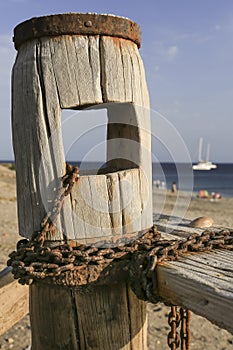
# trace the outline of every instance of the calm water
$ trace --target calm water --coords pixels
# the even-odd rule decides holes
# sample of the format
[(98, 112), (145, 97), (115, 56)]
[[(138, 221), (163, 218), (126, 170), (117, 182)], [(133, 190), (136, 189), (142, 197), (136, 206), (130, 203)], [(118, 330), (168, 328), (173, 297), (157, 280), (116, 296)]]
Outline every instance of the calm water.
[[(233, 164), (217, 164), (217, 169), (213, 169), (209, 171), (192, 171), (191, 165), (184, 164), (180, 164), (176, 165), (172, 163), (162, 163), (161, 165), (157, 164), (153, 164), (153, 181), (160, 180), (160, 182), (164, 181), (167, 188), (170, 189), (173, 181), (177, 182), (177, 187), (181, 189), (181, 190), (190, 191), (193, 182), (193, 191), (207, 190), (211, 193), (212, 192), (220, 192), (222, 196), (233, 197)], [(191, 180), (193, 175), (193, 181)]]
[[(153, 175), (152, 173), (153, 182), (160, 181), (160, 186), (170, 189), (173, 181), (175, 181), (177, 185), (178, 189), (186, 191), (193, 191), (197, 192), (200, 190), (207, 190), (211, 193), (212, 192), (220, 192), (222, 196), (229, 197), (233, 197), (233, 164), (217, 164), (217, 169), (213, 169), (209, 171), (192, 171), (191, 165), (181, 163), (177, 164), (171, 163), (153, 163)], [(95, 169), (100, 167), (102, 163), (92, 162), (86, 163), (81, 163), (80, 169)], [(76, 164), (80, 165), (80, 163), (71, 162), (72, 164)]]

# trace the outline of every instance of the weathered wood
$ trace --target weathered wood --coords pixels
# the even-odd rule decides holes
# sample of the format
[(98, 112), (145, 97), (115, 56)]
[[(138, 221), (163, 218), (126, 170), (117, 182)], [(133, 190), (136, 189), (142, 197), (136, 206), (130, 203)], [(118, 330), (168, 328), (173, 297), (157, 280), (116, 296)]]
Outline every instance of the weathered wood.
[(98, 104), (103, 102), (102, 98), (100, 78), (99, 37), (75, 36), (66, 36), (64, 37), (60, 37), (49, 39), (51, 54), (51, 59), (50, 64), (53, 68), (60, 100), (60, 104), (61, 108), (70, 108), (88, 105)]
[(141, 222), (145, 221), (144, 216), (148, 215), (146, 210), (143, 210), (147, 207), (148, 199), (148, 195), (144, 196), (141, 178), (143, 177), (142, 170), (135, 168), (102, 175), (82, 176), (74, 188), (72, 192), (73, 220), (75, 228), (75, 238), (85, 243), (90, 243), (99, 240), (118, 236), (119, 239), (123, 235), (143, 230)]
[(30, 286), (30, 313), (32, 332), (32, 348), (35, 350), (43, 349), (47, 350), (54, 349), (80, 350), (77, 329), (77, 317), (71, 289), (46, 285), (38, 285), (40, 284)]
[[(195, 313), (200, 315), (208, 319), (219, 326), (226, 329), (233, 334), (232, 314), (233, 310), (233, 269), (232, 265), (233, 257), (233, 251), (217, 250), (216, 251), (207, 253), (192, 253), (179, 258), (179, 260), (174, 262), (165, 262), (159, 265), (156, 270), (158, 293), (164, 300), (176, 305), (180, 305), (190, 309)], [(184, 239), (194, 232), (203, 232), (203, 229), (193, 228), (189, 227), (190, 220), (183, 220), (179, 226), (177, 222), (181, 218), (168, 218), (164, 217), (155, 223), (164, 238), (168, 239), (179, 238)], [(169, 228), (170, 233), (163, 233)], [(213, 228), (219, 230), (222, 228)]]
[(181, 258), (175, 263), (165, 263), (158, 266), (157, 271), (158, 291), (163, 299), (176, 305), (181, 305), (206, 318), (221, 327), (233, 333), (232, 315), (233, 309), (233, 273), (232, 262), (233, 256), (232, 252), (224, 252), (218, 251), (214, 253), (202, 254), (200, 258), (197, 254), (188, 256)]
[(147, 334), (146, 330), (147, 324), (146, 307), (146, 303), (137, 299), (128, 286), (124, 284), (119, 284), (112, 287), (91, 287), (80, 289), (72, 289), (42, 285), (34, 286), (30, 286), (30, 300), (32, 328), (33, 337), (32, 340), (32, 346), (34, 350), (44, 349), (47, 350), (53, 349), (76, 350), (88, 349), (99, 350), (99, 349), (108, 350), (118, 349), (133, 350), (145, 349), (146, 339)]
[[(58, 181), (64, 173), (64, 157), (63, 152), (59, 149), (53, 148), (49, 141), (51, 133), (58, 129), (59, 123), (59, 115), (54, 116), (54, 110), (50, 111), (51, 122), (49, 121), (47, 107), (44, 99), (38, 65), (38, 54), (37, 43), (31, 42), (27, 45), (22, 47), (21, 53), (18, 55), (13, 72), (13, 114), (12, 118), (13, 128), (14, 149), (16, 162), (17, 197), (18, 207), (19, 226), (20, 234), (29, 238), (33, 231), (39, 230), (41, 219), (49, 209), (54, 199), (54, 188), (58, 187)], [(63, 233), (59, 218), (56, 223), (57, 231), (55, 239), (63, 239)], [(62, 168), (58, 169), (54, 165), (56, 158), (60, 166), (61, 162), (58, 160), (63, 156), (63, 163)]]
[(114, 169), (118, 170), (128, 168), (138, 167), (141, 169), (140, 174), (140, 190), (143, 203), (142, 208), (141, 221), (138, 226), (142, 229), (149, 228), (152, 224), (152, 191), (151, 186), (152, 182), (151, 153), (150, 117), (150, 113), (146, 106), (142, 106), (132, 103), (122, 103), (120, 104), (112, 104), (108, 105), (108, 122), (107, 137), (108, 141), (107, 146), (107, 163)]
[[(82, 310), (78, 319), (78, 321), (80, 332), (80, 348), (82, 349), (87, 348), (111, 350), (112, 349), (122, 349), (126, 350), (131, 349), (135, 350), (143, 348), (146, 334), (145, 327), (147, 326), (146, 319), (146, 306), (145, 302), (139, 301), (126, 285), (119, 284), (113, 287), (99, 287), (92, 290), (87, 290), (85, 294), (75, 292), (75, 298), (77, 309), (77, 311)], [(135, 314), (140, 315), (138, 320), (134, 319)], [(87, 332), (83, 332), (84, 328), (89, 330)], [(93, 319), (89, 316), (93, 314)], [(92, 327), (94, 323), (97, 327)]]
[[(19, 45), (17, 58), (13, 71), (12, 117), (14, 150), (16, 161), (18, 212), (19, 220), (19, 231), (22, 236), (30, 238), (34, 232), (40, 229), (41, 220), (53, 207), (65, 170), (65, 158), (62, 139), (61, 124), (61, 110), (70, 108), (81, 109), (90, 106), (100, 105), (108, 109), (107, 162), (106, 174), (80, 176), (55, 223), (56, 235), (48, 234), (47, 239), (53, 241), (75, 240), (89, 243), (107, 238), (114, 238), (149, 228), (152, 224), (151, 146), (149, 100), (143, 65), (137, 46), (133, 41), (106, 35), (73, 35), (35, 36), (29, 41)], [(81, 349), (85, 348), (102, 349), (131, 349), (144, 350), (146, 346), (146, 327), (145, 304), (135, 298), (125, 283), (118, 286), (83, 291), (49, 286), (43, 286), (38, 283), (30, 287), (33, 349)]]
[(28, 313), (29, 309), (28, 287), (19, 285), (17, 281), (13, 279), (10, 268), (6, 268), (0, 272), (0, 311), (1, 309), (0, 316), (0, 335), (3, 334)]
[[(34, 231), (40, 229), (40, 223), (46, 212), (50, 210), (60, 185), (61, 178), (64, 174), (65, 157), (63, 148), (61, 126), (61, 108), (82, 108), (88, 105), (94, 105), (106, 102), (103, 106), (108, 109), (108, 127), (107, 162), (112, 169), (128, 169), (134, 167), (140, 168), (144, 175), (140, 177), (140, 187), (144, 194), (143, 207), (141, 218), (136, 226), (134, 217), (128, 217), (127, 222), (132, 221), (132, 226), (135, 231), (148, 228), (152, 225), (151, 156), (150, 122), (149, 101), (142, 61), (137, 52), (137, 45), (130, 41), (108, 37), (67, 36), (52, 38), (41, 38), (22, 45), (19, 50), (13, 73), (13, 139), (17, 172), (17, 195), (19, 219), (19, 231), (21, 235), (29, 238)], [(47, 237), (52, 240), (74, 239), (80, 237), (77, 224), (75, 220), (77, 213), (72, 213), (73, 207), (71, 201), (67, 199), (61, 212), (55, 224), (57, 229), (56, 235)], [(110, 226), (107, 217), (104, 221), (98, 220), (99, 226), (98, 236), (102, 235), (105, 224), (107, 230)], [(96, 236), (97, 224), (88, 227), (91, 236)], [(105, 203), (101, 202), (105, 208), (109, 205), (107, 195)], [(96, 178), (89, 177), (90, 184), (95, 182)], [(91, 214), (89, 209), (86, 215), (82, 208), (83, 216)], [(80, 178), (80, 183), (87, 181)], [(87, 185), (87, 198), (89, 189)], [(138, 199), (137, 194), (134, 202)]]
[[(107, 37), (101, 37), (100, 44), (101, 51), (102, 85), (104, 102), (128, 102), (125, 100), (124, 77), (124, 71), (123, 67), (120, 46), (120, 40), (126, 41), (123, 39)], [(131, 102), (131, 100), (128, 101)]]

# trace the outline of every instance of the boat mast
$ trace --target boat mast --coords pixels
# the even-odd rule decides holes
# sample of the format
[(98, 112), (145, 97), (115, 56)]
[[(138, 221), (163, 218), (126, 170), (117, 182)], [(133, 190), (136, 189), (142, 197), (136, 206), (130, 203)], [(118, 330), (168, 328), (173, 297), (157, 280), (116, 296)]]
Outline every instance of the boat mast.
[(206, 160), (206, 162), (209, 162), (210, 150), (210, 144), (208, 144), (207, 147)]
[(198, 157), (200, 163), (202, 160), (202, 152), (203, 142), (203, 138), (201, 137), (199, 141), (199, 150)]

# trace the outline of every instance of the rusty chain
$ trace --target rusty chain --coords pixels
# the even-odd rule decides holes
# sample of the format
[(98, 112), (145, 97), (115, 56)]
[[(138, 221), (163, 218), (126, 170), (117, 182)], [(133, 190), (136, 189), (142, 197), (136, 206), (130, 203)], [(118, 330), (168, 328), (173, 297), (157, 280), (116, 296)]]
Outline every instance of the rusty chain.
[[(29, 246), (33, 246), (34, 242), (38, 242), (40, 246), (43, 246), (47, 233), (50, 232), (51, 234), (55, 233), (55, 228), (54, 224), (62, 208), (65, 197), (70, 194), (74, 185), (78, 181), (79, 173), (79, 169), (77, 166), (73, 166), (68, 163), (66, 163), (66, 174), (62, 178), (62, 185), (54, 202), (54, 206), (52, 211), (48, 212), (45, 216), (41, 222), (40, 227), (41, 225), (41, 230), (33, 233)], [(18, 242), (20, 246), (23, 243), (22, 240)]]
[[(172, 305), (171, 310), (168, 316), (168, 323), (171, 329), (167, 337), (167, 343), (169, 347), (171, 350), (175, 350), (181, 346), (181, 350), (190, 350), (190, 329), (191, 311), (184, 308), (180, 308), (178, 312), (177, 306)], [(179, 325), (181, 327), (180, 329), (180, 333), (178, 333), (178, 329)]]
[[(43, 219), (41, 223), (41, 229), (33, 234), (31, 240), (23, 239), (17, 243), (17, 249), (9, 255), (8, 266), (12, 266), (14, 277), (22, 284), (29, 284), (38, 281), (72, 287), (98, 281), (102, 272), (104, 279), (110, 272), (104, 273), (107, 267), (113, 266), (113, 262), (120, 264), (120, 271), (127, 271), (131, 286), (138, 298), (155, 303), (162, 300), (156, 292), (156, 275), (154, 271), (158, 263), (165, 261), (172, 261), (189, 252), (206, 252), (215, 249), (224, 249), (233, 250), (233, 231), (228, 229), (217, 232), (206, 230), (201, 234), (195, 233), (189, 236), (185, 241), (180, 239), (173, 240), (161, 239), (161, 235), (154, 226), (150, 229), (139, 232), (137, 239), (127, 238), (120, 238), (115, 242), (103, 241), (90, 245), (70, 242), (64, 243), (54, 247), (47, 245), (46, 238), (48, 233), (53, 234), (55, 230), (54, 223), (59, 214), (66, 196), (70, 194), (75, 183), (78, 179), (79, 167), (73, 167), (66, 163), (66, 173), (62, 179), (62, 185), (54, 203), (54, 208)], [(171, 330), (168, 335), (168, 345), (172, 350), (176, 350), (181, 341), (181, 350), (190, 350), (190, 311), (181, 308), (179, 313), (176, 306), (171, 306), (171, 311), (168, 319)], [(181, 330), (179, 335), (177, 330), (181, 320)]]
[[(121, 261), (126, 260), (132, 264), (132, 271), (131, 275), (134, 276), (134, 269), (136, 269), (136, 275), (140, 274), (145, 283), (145, 297), (141, 295), (141, 299), (154, 301), (153, 291), (154, 283), (153, 278), (156, 265), (163, 261), (175, 261), (178, 257), (190, 252), (209, 251), (215, 248), (233, 249), (233, 233), (229, 230), (223, 230), (219, 232), (204, 231), (201, 235), (195, 234), (188, 237), (186, 241), (180, 240), (162, 240), (159, 232), (153, 227), (136, 240), (124, 238), (118, 239), (115, 243), (116, 246), (112, 247), (112, 243), (108, 241), (102, 241), (90, 246), (78, 243), (74, 247), (72, 244), (66, 243), (56, 247), (51, 247), (44, 245), (45, 233), (53, 225), (48, 219), (46, 224), (40, 232), (34, 235), (33, 240), (30, 241), (26, 239), (20, 240), (17, 245), (17, 251), (12, 252), (9, 256), (8, 266), (12, 266), (15, 278), (19, 278), (19, 282), (23, 284), (30, 284), (35, 280), (41, 280), (45, 279), (49, 282), (57, 284), (73, 285), (82, 285), (87, 283), (88, 281), (77, 279), (72, 281), (72, 274), (76, 277), (79, 272), (94, 266), (99, 266), (101, 271), (108, 265), (115, 261)], [(65, 276), (67, 272), (70, 276)]]
[(168, 316), (168, 323), (171, 329), (171, 330), (168, 334), (167, 340), (168, 346), (169, 346), (171, 350), (175, 350), (179, 347), (180, 341), (180, 336), (178, 332), (177, 333), (177, 328), (179, 327), (181, 319), (180, 314), (177, 310), (177, 306), (171, 306), (171, 310)]
[(187, 309), (183, 308), (180, 308), (181, 324), (180, 339), (181, 337), (181, 350), (190, 350), (190, 327), (191, 315), (191, 311)]

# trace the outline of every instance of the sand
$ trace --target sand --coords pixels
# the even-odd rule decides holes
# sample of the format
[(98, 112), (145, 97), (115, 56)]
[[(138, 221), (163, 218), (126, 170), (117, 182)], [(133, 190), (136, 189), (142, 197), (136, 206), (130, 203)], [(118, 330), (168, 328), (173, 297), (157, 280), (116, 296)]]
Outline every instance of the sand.
[[(177, 196), (172, 193), (154, 189), (153, 192), (154, 209), (168, 215), (183, 215), (188, 218), (193, 219), (203, 215), (212, 217), (216, 225), (229, 227), (233, 227), (233, 218), (232, 214), (233, 198), (223, 198), (217, 201), (212, 201), (208, 199), (201, 199), (193, 195), (189, 204), (188, 202), (189, 198), (187, 194), (181, 193), (177, 202)], [(5, 267), (8, 255), (15, 247), (16, 242), (20, 238), (17, 234), (17, 212), (16, 203), (15, 172), (9, 168), (9, 165), (0, 165), (0, 210), (1, 214), (0, 219), (0, 270)], [(192, 334), (191, 349), (196, 350), (212, 349), (219, 350), (233, 350), (233, 335), (224, 330), (219, 328), (203, 318), (193, 314), (191, 326)], [(167, 333), (169, 329), (167, 322), (167, 315), (170, 309), (162, 304), (153, 305), (148, 303), (148, 350), (160, 350), (168, 349), (166, 342)], [(30, 327), (29, 316), (27, 316), (0, 337), (0, 349), (8, 349), (25, 350), (30, 348)]]

